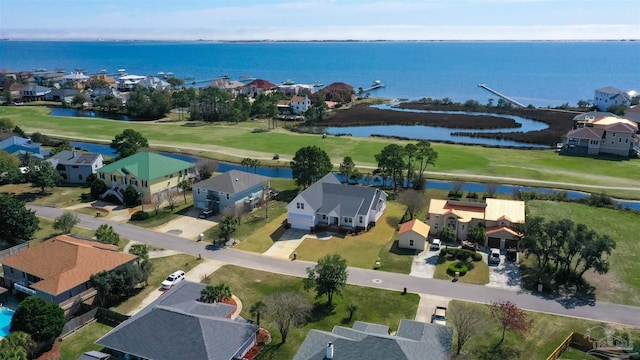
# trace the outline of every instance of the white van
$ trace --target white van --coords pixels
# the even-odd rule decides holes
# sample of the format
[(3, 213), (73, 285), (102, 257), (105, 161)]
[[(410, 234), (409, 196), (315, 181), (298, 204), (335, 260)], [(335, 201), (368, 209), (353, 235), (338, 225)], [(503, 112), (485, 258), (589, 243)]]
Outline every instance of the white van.
[(162, 288), (165, 289), (170, 289), (172, 286), (185, 279), (186, 275), (184, 271), (180, 270), (178, 270), (173, 273), (167, 277), (167, 279), (162, 282)]
[(499, 265), (501, 261), (500, 258), (500, 250), (496, 248), (491, 248), (489, 254), (488, 259), (488, 263), (491, 264)]

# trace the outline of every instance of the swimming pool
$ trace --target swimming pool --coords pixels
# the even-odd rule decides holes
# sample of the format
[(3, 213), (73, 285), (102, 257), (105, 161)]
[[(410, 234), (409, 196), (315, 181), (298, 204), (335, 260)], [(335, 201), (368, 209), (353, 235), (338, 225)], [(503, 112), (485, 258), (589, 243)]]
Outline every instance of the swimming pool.
[(14, 314), (14, 311), (10, 309), (4, 307), (0, 309), (0, 337), (6, 337), (10, 330), (11, 322), (11, 320)]

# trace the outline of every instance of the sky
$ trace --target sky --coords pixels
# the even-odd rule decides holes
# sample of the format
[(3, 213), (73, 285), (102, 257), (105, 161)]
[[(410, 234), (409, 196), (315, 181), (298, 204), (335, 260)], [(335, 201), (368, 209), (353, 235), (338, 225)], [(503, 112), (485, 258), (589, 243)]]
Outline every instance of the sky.
[(280, 0), (10, 0), (0, 0), (0, 39), (62, 40), (202, 40), (235, 41), (268, 40), (479, 40), (607, 40), (640, 39), (640, 0), (406, 0), (402, 1), (320, 0), (294, 1)]

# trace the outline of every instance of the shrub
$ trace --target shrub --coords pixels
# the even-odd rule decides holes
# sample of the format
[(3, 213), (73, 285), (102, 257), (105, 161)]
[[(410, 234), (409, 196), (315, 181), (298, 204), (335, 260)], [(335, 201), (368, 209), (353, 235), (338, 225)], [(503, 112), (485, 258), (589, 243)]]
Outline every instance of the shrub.
[(447, 272), (449, 275), (454, 276), (456, 272), (458, 272), (460, 276), (464, 276), (468, 271), (473, 269), (473, 264), (471, 263), (461, 261), (457, 261), (452, 263), (448, 265)]
[(475, 262), (482, 261), (483, 259), (482, 254), (480, 253), (474, 253), (472, 256), (472, 260)]
[(151, 216), (148, 212), (142, 211), (141, 210), (132, 214), (130, 219), (133, 220), (145, 220), (151, 217)]

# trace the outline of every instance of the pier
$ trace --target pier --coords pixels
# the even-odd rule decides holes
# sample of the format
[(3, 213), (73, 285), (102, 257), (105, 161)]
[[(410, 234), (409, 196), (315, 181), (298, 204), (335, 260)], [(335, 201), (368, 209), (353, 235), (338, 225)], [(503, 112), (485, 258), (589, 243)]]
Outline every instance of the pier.
[(490, 88), (485, 84), (479, 84), (478, 87), (482, 88), (491, 93), (518, 107), (526, 107), (525, 105), (497, 91)]
[(383, 85), (379, 80), (377, 80), (373, 82), (373, 83), (370, 87), (364, 88), (360, 88), (358, 91), (359, 94), (365, 93), (369, 91), (385, 87), (384, 83)]

